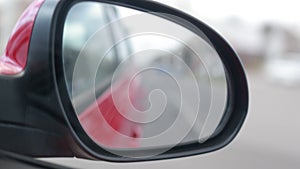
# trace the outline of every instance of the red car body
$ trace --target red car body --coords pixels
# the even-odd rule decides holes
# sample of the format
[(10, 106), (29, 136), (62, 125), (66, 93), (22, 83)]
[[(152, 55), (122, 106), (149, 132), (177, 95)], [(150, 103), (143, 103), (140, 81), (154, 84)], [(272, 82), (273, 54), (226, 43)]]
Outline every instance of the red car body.
[[(141, 137), (141, 126), (137, 123), (133, 122), (125, 117), (131, 113), (132, 113), (130, 106), (126, 101), (118, 104), (113, 100), (116, 95), (120, 100), (124, 100), (128, 99), (127, 91), (129, 92), (130, 103), (134, 103), (138, 97), (139, 92), (137, 92), (140, 87), (138, 83), (131, 84), (131, 90), (126, 90), (126, 88), (128, 85), (129, 81), (126, 80), (117, 84), (113, 87), (106, 90), (97, 100), (97, 102), (91, 105), (83, 112), (79, 115), (79, 119), (83, 127), (89, 136), (95, 141), (99, 144), (107, 147), (114, 148), (130, 148), (139, 146), (139, 139), (137, 139)], [(120, 110), (122, 113), (121, 115)]]
[(32, 3), (25, 11), (20, 18), (15, 27), (7, 44), (4, 55), (0, 58), (0, 74), (3, 75), (14, 75), (20, 73), (25, 69), (28, 56), (28, 52), (30, 40), (34, 24), (35, 19), (42, 4), (43, 4), (44, 0), (37, 0)]

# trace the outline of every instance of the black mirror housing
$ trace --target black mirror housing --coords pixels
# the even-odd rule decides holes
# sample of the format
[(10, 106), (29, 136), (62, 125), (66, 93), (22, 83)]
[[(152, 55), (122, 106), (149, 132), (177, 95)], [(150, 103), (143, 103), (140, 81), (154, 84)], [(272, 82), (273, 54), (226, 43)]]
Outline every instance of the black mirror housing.
[[(217, 52), (223, 64), (225, 70), (228, 88), (228, 99), (224, 117), (218, 128), (216, 133), (204, 143), (197, 143), (181, 146), (176, 146), (169, 150), (161, 154), (155, 156), (139, 158), (131, 158), (119, 156), (104, 149), (93, 141), (84, 130), (80, 124), (73, 107), (72, 102), (69, 97), (63, 70), (63, 65), (62, 46), (64, 25), (68, 12), (75, 4), (87, 1), (85, 0), (43, 0), (35, 17), (29, 42), (28, 53), (25, 57), (26, 63), (20, 72), (14, 73), (4, 73), (0, 71), (0, 105), (0, 133), (2, 134), (0, 142), (0, 148), (6, 150), (34, 157), (71, 157), (75, 156), (81, 158), (119, 162), (128, 162), (157, 160), (183, 157), (202, 154), (218, 150), (226, 146), (235, 138), (242, 126), (247, 114), (249, 98), (247, 80), (243, 67), (237, 55), (229, 44), (216, 32), (204, 23), (193, 17), (180, 11), (153, 1), (127, 0), (109, 1), (111, 0), (88, 0), (89, 1), (96, 2), (125, 7), (147, 13), (157, 14), (157, 16), (177, 24), (193, 32), (207, 41)], [(139, 153), (136, 151), (130, 151), (127, 153)]]

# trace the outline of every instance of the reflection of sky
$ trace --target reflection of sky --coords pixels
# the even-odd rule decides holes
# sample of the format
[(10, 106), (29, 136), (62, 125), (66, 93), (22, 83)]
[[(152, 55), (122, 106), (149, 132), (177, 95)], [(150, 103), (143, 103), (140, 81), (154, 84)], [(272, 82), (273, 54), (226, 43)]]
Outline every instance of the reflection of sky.
[(221, 19), (230, 17), (237, 16), (244, 20), (251, 22), (273, 21), (278, 22), (288, 22), (292, 23), (296, 22), (300, 23), (299, 11), (300, 1), (298, 0), (286, 0), (282, 1), (266, 0), (250, 0), (246, 1), (236, 0), (224, 0), (226, 1), (218, 0), (159, 0), (159, 2), (165, 3), (171, 5), (175, 7), (179, 6), (185, 6), (185, 10), (189, 12), (191, 11), (194, 15), (208, 19)]
[[(139, 64), (144, 64), (152, 60), (156, 59), (157, 56), (159, 56), (159, 55), (153, 55), (157, 52), (159, 52), (156, 50), (165, 50), (165, 52), (170, 52), (175, 49), (179, 47), (180, 44), (174, 40), (170, 39), (166, 37), (155, 35), (145, 35), (141, 36), (138, 36), (131, 38), (131, 42), (133, 46), (133, 51), (138, 52), (148, 50), (149, 52), (149, 56), (141, 57), (137, 57), (135, 58), (137, 62), (141, 63)], [(152, 57), (155, 56), (156, 56), (156, 57)]]

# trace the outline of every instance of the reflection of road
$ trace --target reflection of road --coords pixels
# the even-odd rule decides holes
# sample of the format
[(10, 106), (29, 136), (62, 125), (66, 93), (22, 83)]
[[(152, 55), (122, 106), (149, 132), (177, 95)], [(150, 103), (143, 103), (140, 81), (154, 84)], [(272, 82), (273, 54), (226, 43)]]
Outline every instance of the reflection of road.
[[(169, 138), (164, 138), (158, 145), (169, 145), (172, 139), (173, 141), (181, 135), (179, 134), (187, 134), (183, 126), (188, 126), (190, 122), (188, 118), (184, 118), (180, 119), (178, 125), (173, 125), (181, 110), (186, 116), (193, 115), (188, 113), (190, 113), (188, 105), (181, 105), (181, 88), (187, 88), (190, 83), (190, 79), (186, 79), (185, 86), (179, 86), (174, 79), (158, 73), (159, 72), (155, 72), (149, 75), (146, 75), (146, 79), (145, 83), (149, 87), (149, 91), (155, 89), (159, 89), (165, 94), (166, 98), (166, 105), (165, 110), (158, 119), (151, 123), (143, 126), (143, 137), (145, 138), (159, 135), (167, 130), (171, 127), (178, 132), (174, 134)], [(163, 106), (164, 102), (160, 99), (161, 95), (156, 95), (153, 99), (152, 106)], [(193, 130), (189, 136), (197, 140), (198, 133)], [(195, 95), (197, 91), (193, 91), (195, 92), (188, 93), (188, 95)], [(198, 105), (191, 102), (190, 106)], [(152, 144), (157, 144), (156, 142)]]
[[(187, 136), (183, 142), (187, 142), (192, 141), (194, 142), (199, 140), (199, 136), (210, 107), (211, 95), (211, 91), (210, 86), (208, 82), (204, 80), (201, 81), (199, 87), (195, 82), (192, 76), (187, 75), (189, 74), (184, 74), (174, 75), (177, 76), (172, 78), (165, 74), (155, 71), (157, 72), (152, 72), (144, 73), (143, 76), (146, 77), (142, 80), (144, 85), (148, 88), (147, 96), (155, 89), (160, 89), (165, 94), (166, 98), (166, 106), (165, 110), (158, 119), (149, 124), (143, 125), (143, 138), (146, 138), (159, 135), (160, 134), (171, 128), (175, 131), (173, 135), (163, 139), (158, 143), (151, 143), (151, 145), (155, 144), (160, 145), (169, 145), (177, 138), (181, 138), (181, 136)], [(164, 106), (164, 100), (162, 99), (162, 95), (152, 95), (151, 101), (152, 106)], [(216, 103), (223, 106), (225, 102), (222, 89), (217, 89), (220, 91), (214, 91), (221, 94), (217, 95), (220, 96)], [(190, 133), (187, 132), (186, 128), (191, 128)], [(177, 117), (178, 119), (178, 123), (174, 123)], [(196, 121), (195, 125), (192, 128), (191, 125)], [(197, 119), (198, 106), (199, 108), (199, 113)], [(179, 112), (181, 112), (183, 116), (179, 116)], [(142, 146), (146, 146), (142, 141)], [(181, 95), (183, 91), (185, 93)], [(155, 114), (158, 112), (152, 112)]]

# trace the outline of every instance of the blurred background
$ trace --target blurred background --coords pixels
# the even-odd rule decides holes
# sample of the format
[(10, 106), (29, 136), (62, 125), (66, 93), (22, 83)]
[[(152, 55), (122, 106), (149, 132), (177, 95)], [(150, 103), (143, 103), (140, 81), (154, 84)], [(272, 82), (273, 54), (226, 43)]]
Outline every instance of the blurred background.
[[(256, 0), (248, 1), (230, 0), (224, 1), (208, 0), (210, 1), (194, 0), (159, 0), (161, 2), (184, 11), (198, 18), (214, 28), (225, 37), (237, 52), (245, 66), (248, 77), (250, 89), (250, 108), (248, 117), (239, 135), (229, 146), (222, 150), (197, 157), (193, 157), (173, 160), (134, 164), (114, 164), (102, 162), (89, 162), (81, 160), (65, 159), (54, 159), (48, 160), (56, 163), (65, 164), (79, 168), (87, 168), (88, 165), (92, 168), (160, 168), (184, 168), (182, 167), (215, 169), (224, 168), (232, 169), (237, 168), (263, 168), (278, 169), (285, 168), (296, 169), (300, 168), (300, 103), (300, 14), (298, 9), (300, 4), (298, 0), (272, 1), (260, 1)], [(32, 0), (0, 0), (0, 49), (3, 54), (5, 45), (13, 27), (22, 12)]]

